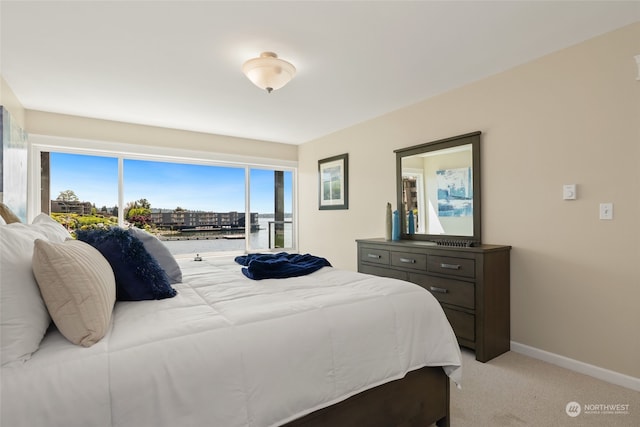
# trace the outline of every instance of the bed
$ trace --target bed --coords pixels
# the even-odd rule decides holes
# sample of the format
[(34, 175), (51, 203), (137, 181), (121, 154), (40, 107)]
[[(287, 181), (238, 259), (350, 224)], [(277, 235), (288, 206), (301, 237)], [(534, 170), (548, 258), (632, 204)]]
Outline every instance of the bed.
[(172, 298), (144, 301), (117, 301), (104, 337), (86, 348), (72, 343), (52, 324), (31, 356), (17, 363), (2, 364), (0, 425), (16, 427), (25, 426), (105, 427), (110, 426), (336, 426), (449, 425), (449, 379), (459, 385), (461, 376), (459, 346), (438, 302), (425, 290), (411, 283), (326, 267), (305, 276), (286, 279), (250, 280), (241, 273), (241, 267), (229, 257), (205, 257), (201, 262), (190, 258), (178, 259), (183, 281), (173, 285), (178, 294)]

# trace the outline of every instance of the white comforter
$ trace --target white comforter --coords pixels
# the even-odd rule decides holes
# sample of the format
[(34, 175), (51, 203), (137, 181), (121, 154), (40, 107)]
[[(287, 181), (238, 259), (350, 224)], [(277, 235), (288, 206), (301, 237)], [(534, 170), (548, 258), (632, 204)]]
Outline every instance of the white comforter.
[(454, 381), (460, 382), (460, 353), (456, 339), (438, 303), (428, 292), (413, 284), (326, 267), (308, 276), (293, 279), (252, 281), (241, 275), (240, 266), (213, 257), (200, 262), (181, 260), (184, 283), (175, 286), (179, 293), (175, 298), (157, 301), (116, 303), (111, 330), (103, 340), (87, 349), (69, 343), (54, 329), (49, 332), (32, 358), (22, 366), (2, 369), (1, 425), (6, 427), (175, 426), (269, 426), (281, 424), (375, 386), (402, 377), (409, 371), (425, 366), (442, 366)]

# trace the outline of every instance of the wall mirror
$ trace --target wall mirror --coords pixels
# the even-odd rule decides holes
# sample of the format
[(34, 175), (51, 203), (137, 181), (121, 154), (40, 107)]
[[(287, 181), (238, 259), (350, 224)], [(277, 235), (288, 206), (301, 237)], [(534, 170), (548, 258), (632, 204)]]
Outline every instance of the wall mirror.
[(401, 220), (401, 239), (424, 240), (446, 245), (463, 246), (480, 245), (481, 239), (480, 165), (480, 132), (475, 132), (396, 150), (397, 207)]

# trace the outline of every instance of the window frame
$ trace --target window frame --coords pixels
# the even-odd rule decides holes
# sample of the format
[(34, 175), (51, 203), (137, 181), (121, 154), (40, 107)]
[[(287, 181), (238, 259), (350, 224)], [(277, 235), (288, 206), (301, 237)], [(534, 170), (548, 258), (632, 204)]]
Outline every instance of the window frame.
[[(292, 217), (293, 221), (292, 252), (298, 252), (298, 162), (289, 160), (248, 156), (244, 155), (161, 147), (154, 147), (143, 145), (41, 135), (29, 135), (28, 166), (27, 198), (28, 204), (27, 216), (29, 221), (42, 211), (41, 198), (41, 152), (53, 152), (118, 158), (118, 226), (124, 226), (124, 183), (123, 168), (125, 159), (143, 160), (172, 163), (245, 168), (245, 217), (249, 218), (251, 209), (250, 202), (250, 169), (280, 170), (292, 173)], [(245, 227), (245, 253), (260, 251), (268, 251), (268, 249), (250, 249), (249, 229)], [(283, 248), (273, 248), (272, 251), (281, 251)]]

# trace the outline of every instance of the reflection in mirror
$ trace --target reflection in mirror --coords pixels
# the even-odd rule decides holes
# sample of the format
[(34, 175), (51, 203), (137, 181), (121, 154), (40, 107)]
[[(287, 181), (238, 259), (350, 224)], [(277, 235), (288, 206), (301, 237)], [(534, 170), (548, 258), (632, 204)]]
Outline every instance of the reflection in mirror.
[(396, 150), (398, 172), (398, 206), (402, 219), (402, 237), (411, 239), (466, 243), (480, 243), (479, 156), (479, 132), (469, 134), (404, 149)]
[[(432, 234), (451, 234), (465, 236), (473, 236), (473, 191), (472, 168), (472, 152), (471, 143), (462, 146), (414, 155), (402, 159), (403, 191), (403, 211), (418, 218), (414, 232)], [(423, 184), (425, 176), (427, 184), (426, 191)], [(425, 222), (425, 212), (428, 218)], [(404, 232), (409, 233), (408, 229)]]

